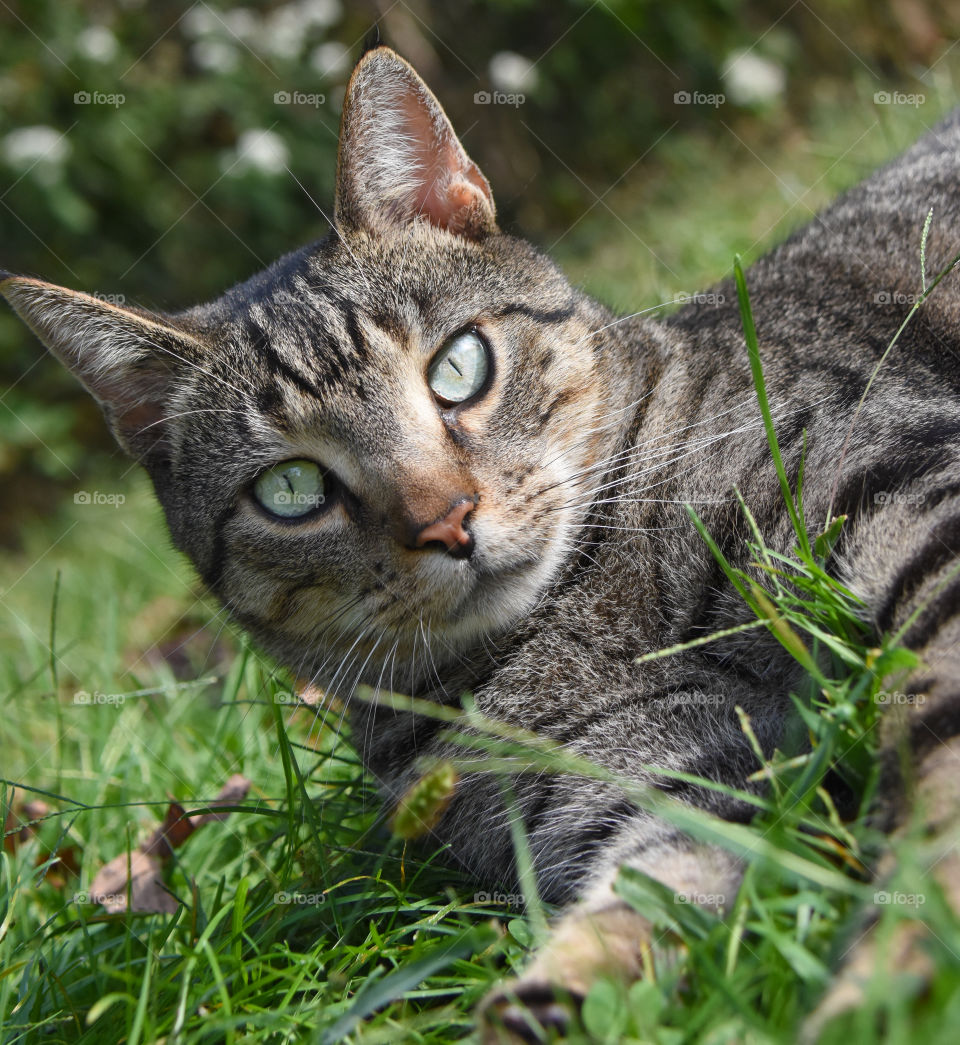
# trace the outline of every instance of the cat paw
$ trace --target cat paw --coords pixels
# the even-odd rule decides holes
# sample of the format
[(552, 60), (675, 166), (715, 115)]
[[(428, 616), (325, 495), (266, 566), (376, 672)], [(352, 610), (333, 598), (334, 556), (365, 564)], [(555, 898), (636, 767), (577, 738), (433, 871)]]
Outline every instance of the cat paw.
[(578, 1020), (583, 996), (543, 981), (525, 979), (507, 983), (488, 995), (479, 1012), (480, 1042), (484, 1045), (517, 1045), (521, 1043), (541, 1043), (566, 1037)]
[(596, 910), (575, 910), (563, 918), (522, 977), (496, 988), (479, 1008), (480, 1039), (484, 1045), (499, 1043), (546, 1042), (564, 1037), (579, 1020), (580, 1006), (595, 981), (602, 976), (629, 982), (638, 979), (651, 964), (653, 933), (650, 923), (621, 900)]
[(829, 1024), (861, 1009), (865, 1003), (870, 982), (877, 974), (895, 978), (895, 984), (891, 983), (899, 995), (921, 996), (931, 984), (936, 968), (926, 946), (930, 937), (929, 928), (920, 921), (902, 921), (894, 927), (889, 936), (881, 941), (876, 926), (871, 927), (845, 959), (833, 984), (804, 1023), (799, 1037), (800, 1045), (812, 1045), (820, 1039)]

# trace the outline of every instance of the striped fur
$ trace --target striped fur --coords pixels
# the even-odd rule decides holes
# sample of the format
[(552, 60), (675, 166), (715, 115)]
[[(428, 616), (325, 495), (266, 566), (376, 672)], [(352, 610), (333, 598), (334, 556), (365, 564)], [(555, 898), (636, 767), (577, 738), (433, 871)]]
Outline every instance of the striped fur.
[[(345, 102), (335, 229), (328, 238), (288, 255), (215, 302), (166, 318), (125, 310), (26, 277), (5, 277), (0, 291), (101, 401), (119, 439), (149, 470), (176, 542), (243, 627), (296, 674), (347, 698), (360, 682), (454, 704), (469, 689), (484, 714), (535, 730), (619, 773), (662, 787), (649, 764), (740, 786), (757, 765), (733, 709), (742, 705), (767, 751), (783, 739), (797, 669), (773, 638), (756, 630), (685, 655), (637, 667), (636, 656), (745, 621), (748, 614), (690, 524), (682, 504), (691, 501), (734, 562), (744, 555), (745, 526), (732, 492), (739, 488), (773, 547), (787, 551), (793, 540), (756, 408), (732, 286), (658, 324), (614, 315), (569, 285), (547, 257), (497, 229), (489, 187), (454, 135), (437, 102), (406, 64), (383, 47), (364, 56)], [(864, 600), (866, 620), (879, 631), (903, 625), (925, 666), (908, 685), (927, 697), (906, 723), (920, 760), (960, 732), (960, 581), (951, 573), (960, 544), (960, 292), (949, 276), (904, 332), (851, 430), (850, 421), (870, 374), (907, 312), (901, 296), (917, 293), (920, 229), (933, 206), (927, 265), (935, 273), (956, 251), (960, 220), (960, 116), (952, 118), (753, 267), (748, 277), (787, 470), (796, 477), (806, 430), (804, 498), (809, 519), (851, 516), (831, 566)], [(539, 775), (518, 777), (513, 786), (545, 897), (563, 903), (581, 899), (524, 981), (531, 999), (557, 979), (581, 992), (610, 955), (629, 975), (639, 971), (644, 925), (614, 900), (611, 882), (623, 862), (648, 871), (676, 889), (731, 898), (740, 875), (736, 864), (639, 811), (613, 787)], [(484, 883), (508, 881), (514, 866), (509, 814), (497, 779), (467, 771), (436, 833)], [(396, 800), (418, 775), (423, 758), (461, 755), (430, 721), (358, 705), (353, 733), (388, 800)], [(439, 408), (425, 384), (426, 366), (447, 337), (474, 324), (493, 347), (494, 378), (484, 397), (459, 411)], [(304, 457), (320, 461), (337, 479), (326, 511), (299, 524), (268, 517), (250, 497), (257, 474), (281, 460)], [(475, 500), (468, 523), (476, 548), (469, 560), (410, 546), (409, 530), (440, 518), (461, 491)], [(713, 791), (672, 783), (672, 794), (731, 819), (748, 820), (751, 811)], [(895, 810), (899, 794), (892, 774), (887, 803)]]

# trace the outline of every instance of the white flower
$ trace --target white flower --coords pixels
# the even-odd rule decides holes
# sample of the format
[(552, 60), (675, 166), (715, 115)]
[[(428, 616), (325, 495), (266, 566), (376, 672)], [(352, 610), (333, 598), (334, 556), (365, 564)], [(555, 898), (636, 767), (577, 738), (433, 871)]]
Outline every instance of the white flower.
[(196, 38), (222, 31), (223, 25), (222, 17), (201, 2), (193, 6), (184, 14), (179, 23), (185, 35), (189, 37)]
[(318, 46), (313, 52), (310, 58), (310, 64), (319, 74), (325, 77), (334, 78), (348, 70), (350, 63), (350, 53), (347, 47), (339, 42), (329, 41)]
[(225, 73), (233, 70), (237, 66), (239, 58), (236, 48), (226, 41), (217, 39), (201, 39), (191, 46), (191, 54), (197, 65), (201, 68), (212, 72)]
[(112, 31), (104, 26), (96, 25), (91, 25), (81, 31), (76, 38), (75, 45), (78, 53), (91, 60), (98, 62), (108, 62), (115, 56), (118, 49), (118, 42)]
[(219, 16), (227, 32), (244, 41), (248, 41), (256, 37), (263, 25), (257, 12), (245, 7), (238, 7), (218, 12)]
[(222, 161), (222, 167), (226, 173), (237, 174), (252, 170), (263, 174), (278, 174), (286, 169), (289, 158), (289, 150), (280, 135), (267, 129), (252, 129), (242, 133), (234, 150), (225, 154)]
[(222, 10), (213, 9), (201, 2), (188, 10), (181, 20), (180, 24), (185, 35), (190, 38), (201, 40), (208, 37), (218, 37), (246, 42), (257, 39), (262, 32), (263, 27), (259, 14), (255, 11), (245, 7), (239, 7)]
[(70, 151), (70, 146), (65, 136), (52, 127), (45, 125), (35, 125), (17, 129), (7, 134), (0, 142), (0, 153), (10, 166), (24, 170), (35, 165), (48, 170), (56, 169), (65, 161)]
[(268, 52), (280, 58), (294, 58), (299, 55), (304, 42), (305, 27), (295, 6), (287, 5), (274, 11), (265, 21), (262, 43)]
[(262, 42), (266, 50), (278, 57), (292, 59), (301, 53), (308, 31), (312, 28), (326, 28), (338, 20), (342, 12), (339, 0), (300, 0), (278, 8), (269, 15), (265, 21)]
[(533, 63), (523, 56), (514, 52), (502, 51), (494, 55), (489, 64), (489, 74), (493, 88), (508, 93), (522, 93), (536, 87), (538, 75)]
[(300, 0), (294, 5), (306, 25), (325, 27), (332, 25), (341, 17), (342, 7), (339, 0)]
[(737, 51), (730, 54), (725, 61), (721, 75), (730, 101), (740, 105), (753, 105), (767, 103), (773, 101), (783, 93), (786, 82), (786, 76), (782, 67), (750, 51)]

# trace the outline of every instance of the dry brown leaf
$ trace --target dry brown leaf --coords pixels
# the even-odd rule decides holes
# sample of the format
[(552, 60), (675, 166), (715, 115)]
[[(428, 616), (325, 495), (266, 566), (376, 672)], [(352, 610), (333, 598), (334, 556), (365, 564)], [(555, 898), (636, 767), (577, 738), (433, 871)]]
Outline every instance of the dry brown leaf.
[(124, 853), (110, 861), (99, 871), (90, 887), (89, 901), (101, 905), (109, 913), (117, 913), (127, 910), (128, 904), (131, 911), (173, 913), (178, 907), (176, 899), (165, 889), (162, 879), (162, 864), (159, 858), (137, 849), (129, 853)]
[[(99, 904), (112, 914), (128, 909), (139, 912), (172, 913), (176, 911), (178, 902), (163, 883), (163, 868), (173, 854), (202, 824), (225, 819), (229, 811), (188, 815), (181, 804), (171, 800), (163, 821), (137, 849), (120, 855), (107, 863), (96, 875), (89, 892), (90, 902)], [(235, 805), (244, 799), (251, 785), (245, 777), (238, 774), (229, 778), (216, 799), (210, 803), (211, 807)]]
[(3, 849), (11, 855), (37, 831), (37, 823), (50, 814), (50, 807), (41, 800), (30, 800), (17, 805), (16, 800), (16, 788), (10, 792), (10, 802), (4, 825)]

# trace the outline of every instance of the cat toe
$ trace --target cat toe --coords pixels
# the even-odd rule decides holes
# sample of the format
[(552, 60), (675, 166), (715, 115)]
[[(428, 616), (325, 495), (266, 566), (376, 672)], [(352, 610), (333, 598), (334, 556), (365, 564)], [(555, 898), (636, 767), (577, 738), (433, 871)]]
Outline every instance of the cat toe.
[(505, 1045), (522, 1042), (536, 1045), (565, 1037), (577, 1019), (583, 999), (581, 995), (547, 983), (538, 981), (528, 982), (520, 981), (498, 989), (487, 999), (480, 1012), (482, 1045)]
[(828, 1025), (860, 1012), (867, 999), (867, 987), (878, 973), (890, 979), (889, 988), (894, 995), (922, 996), (934, 978), (935, 966), (925, 946), (930, 934), (923, 922), (905, 921), (897, 925), (890, 938), (881, 945), (877, 938), (877, 927), (873, 926), (850, 953), (842, 965), (834, 982), (805, 1022), (799, 1037), (800, 1045), (812, 1045), (819, 1040)]

